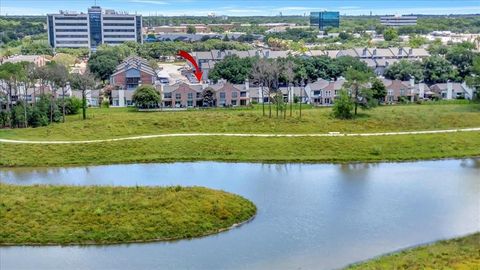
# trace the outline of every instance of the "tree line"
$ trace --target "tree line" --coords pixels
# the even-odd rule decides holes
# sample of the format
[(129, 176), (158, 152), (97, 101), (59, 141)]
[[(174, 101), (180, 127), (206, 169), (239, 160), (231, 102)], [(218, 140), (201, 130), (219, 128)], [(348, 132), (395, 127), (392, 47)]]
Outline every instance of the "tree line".
[[(41, 67), (38, 67), (31, 63), (26, 62), (14, 63), (7, 63), (0, 65), (0, 127), (4, 127), (19, 128), (45, 126), (57, 122), (66, 122), (66, 115), (76, 114), (82, 109), (84, 120), (86, 117), (86, 110), (87, 106), (86, 97), (86, 92), (96, 86), (95, 80), (94, 76), (88, 73), (82, 74), (70, 74), (67, 67), (52, 61)], [(67, 92), (69, 88), (73, 90), (79, 90), (82, 94), (82, 99), (78, 99), (74, 97), (69, 97)]]

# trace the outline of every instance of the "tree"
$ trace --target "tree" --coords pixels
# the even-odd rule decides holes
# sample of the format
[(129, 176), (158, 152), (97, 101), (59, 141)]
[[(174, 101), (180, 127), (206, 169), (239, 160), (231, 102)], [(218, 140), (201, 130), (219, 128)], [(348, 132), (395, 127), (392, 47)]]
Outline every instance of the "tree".
[(195, 26), (191, 25), (188, 25), (187, 28), (187, 34), (196, 34), (196, 30)]
[[(294, 93), (292, 83), (294, 82), (295, 78), (295, 71), (294, 73), (295, 66), (294, 62), (290, 59), (284, 63), (283, 68), (282, 75), (287, 83), (288, 87), (288, 101), (290, 104), (290, 117), (292, 117), (293, 105), (293, 97)], [(285, 108), (284, 117), (285, 119), (286, 117), (286, 110)]]
[(152, 86), (148, 85), (144, 85), (137, 88), (134, 93), (132, 99), (135, 104), (137, 108), (154, 108), (158, 107), (158, 103), (160, 102), (160, 95), (158, 91)]
[(457, 71), (453, 67), (453, 66), (449, 61), (442, 57), (437, 55), (429, 57), (425, 59), (423, 63), (425, 82), (429, 84), (441, 83), (445, 83), (449, 80), (454, 80), (457, 75)]
[(413, 76), (417, 82), (424, 79), (422, 63), (418, 61), (401, 60), (389, 66), (388, 66), (384, 73), (384, 75), (386, 78), (394, 80), (395, 79), (404, 81), (409, 80)]
[(215, 102), (215, 92), (213, 88), (209, 87), (208, 87), (202, 91), (202, 106), (207, 107), (213, 107)]
[(419, 35), (411, 35), (409, 39), (409, 46), (413, 48), (418, 48), (427, 43), (428, 40), (424, 37)]
[(387, 94), (387, 90), (385, 86), (382, 81), (374, 77), (371, 88), (373, 98), (378, 101), (378, 105), (379, 104), (383, 101), (384, 101)]
[(387, 28), (383, 33), (385, 41), (392, 41), (398, 38), (398, 33), (396, 29), (392, 28)]
[(64, 65), (53, 62), (51, 64), (47, 65), (50, 75), (50, 81), (54, 83), (52, 83), (52, 88), (56, 89), (58, 87), (62, 89), (62, 100), (61, 104), (62, 108), (62, 122), (65, 122), (66, 108), (65, 100), (65, 96), (66, 94), (65, 89), (67, 85), (69, 74), (68, 70)]
[(340, 94), (335, 100), (333, 108), (333, 114), (335, 118), (345, 119), (349, 119), (353, 117), (352, 112), (354, 105), (350, 96), (350, 95), (346, 89), (340, 90)]
[(466, 44), (463, 43), (450, 47), (447, 51), (445, 58), (450, 62), (457, 67), (459, 75), (462, 79), (470, 75), (474, 57), (477, 55), (468, 44), (472, 44), (467, 42)]
[(357, 109), (359, 106), (364, 109), (369, 109), (372, 105), (372, 94), (371, 89), (366, 88), (365, 86), (368, 82), (371, 74), (366, 72), (360, 71), (353, 69), (349, 69), (346, 73), (346, 81), (345, 85), (350, 91), (350, 92), (353, 97), (354, 109), (354, 115), (357, 116)]
[(480, 56), (476, 56), (473, 61), (472, 70), (472, 75), (468, 76), (466, 79), (467, 85), (472, 88), (476, 90), (476, 96), (477, 100), (480, 100)]
[(225, 57), (222, 61), (216, 63), (214, 67), (209, 73), (209, 77), (212, 81), (216, 82), (221, 79), (224, 79), (231, 83), (235, 84), (239, 84), (244, 83), (250, 73), (252, 69), (254, 58), (240, 58), (235, 55)]
[(251, 76), (256, 83), (260, 86), (261, 97), (262, 101), (262, 111), (264, 117), (265, 115), (265, 101), (264, 97), (265, 93), (264, 87), (268, 86), (267, 85), (267, 82), (268, 64), (266, 59), (262, 58), (260, 59), (259, 59), (253, 64), (253, 68), (251, 70)]
[(86, 118), (86, 111), (87, 105), (86, 96), (87, 92), (92, 90), (97, 87), (96, 86), (95, 76), (88, 71), (83, 74), (79, 74), (77, 73), (71, 74), (69, 79), (71, 88), (75, 90), (81, 91), (82, 95), (82, 112), (83, 120), (87, 119)]
[(121, 60), (117, 54), (113, 52), (95, 52), (90, 58), (88, 62), (88, 69), (99, 79), (103, 81), (108, 80), (110, 76), (115, 70), (117, 66)]

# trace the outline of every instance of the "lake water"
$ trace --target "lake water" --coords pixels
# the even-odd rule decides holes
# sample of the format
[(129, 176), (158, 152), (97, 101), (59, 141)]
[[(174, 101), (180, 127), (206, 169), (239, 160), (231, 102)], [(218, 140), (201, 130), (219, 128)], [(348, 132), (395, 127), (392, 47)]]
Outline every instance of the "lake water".
[(230, 231), (198, 239), (167, 242), (106, 246), (0, 247), (0, 270), (17, 269), (333, 269), (388, 252), (424, 243), (480, 231), (480, 159), (396, 163), (335, 165), (331, 164), (263, 164), (202, 162), (192, 163), (118, 165), (63, 168), (38, 168), (0, 169), (0, 182), (26, 185), (37, 184), (51, 184), (145, 186), (165, 185), (204, 186), (239, 194), (253, 201), (258, 206), (258, 214), (252, 222)]

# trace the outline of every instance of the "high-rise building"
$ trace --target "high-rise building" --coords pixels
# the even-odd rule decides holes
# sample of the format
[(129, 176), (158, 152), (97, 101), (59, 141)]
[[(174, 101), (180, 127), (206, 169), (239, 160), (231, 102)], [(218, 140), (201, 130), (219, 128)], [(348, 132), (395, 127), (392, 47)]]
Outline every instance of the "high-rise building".
[(142, 33), (142, 16), (116, 12), (113, 10), (102, 10), (99, 6), (94, 6), (88, 9), (88, 14), (62, 11), (58, 14), (51, 14), (47, 15), (48, 37), (50, 45), (54, 48), (89, 48), (94, 51), (101, 44), (117, 45), (128, 41), (143, 42)]
[(324, 11), (322, 12), (311, 12), (310, 15), (310, 25), (313, 27), (317, 27), (322, 31), (329, 27), (336, 28), (340, 27), (340, 13), (338, 12), (334, 12)]
[(385, 26), (397, 27), (406, 26), (415, 26), (417, 23), (417, 17), (415, 16), (385, 16), (380, 18), (381, 24)]

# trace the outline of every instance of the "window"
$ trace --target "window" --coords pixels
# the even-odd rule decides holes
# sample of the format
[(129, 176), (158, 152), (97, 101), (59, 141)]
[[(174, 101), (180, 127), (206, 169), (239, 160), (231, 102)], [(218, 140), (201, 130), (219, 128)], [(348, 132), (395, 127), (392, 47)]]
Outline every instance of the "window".
[(175, 98), (176, 99), (181, 99), (181, 93), (176, 93)]
[(90, 43), (92, 48), (95, 48), (101, 44), (102, 44), (102, 34), (101, 17), (101, 13), (89, 13), (90, 31)]
[(238, 92), (232, 92), (232, 98), (236, 99), (238, 96)]
[(55, 32), (88, 32), (88, 29), (55, 29)]
[(400, 96), (405, 96), (405, 89), (401, 89), (400, 92)]
[(232, 106), (236, 106), (237, 104), (237, 100), (232, 100), (231, 102)]
[(327, 91), (326, 92), (326, 96), (329, 97), (331, 96), (331, 91), (329, 90)]
[(88, 18), (84, 17), (80, 17), (74, 16), (76, 17), (55, 17), (56, 22), (57, 21), (62, 20), (64, 21), (69, 20), (85, 20)]
[(201, 93), (197, 92), (196, 94), (196, 98), (199, 99), (201, 98)]
[(87, 23), (55, 23), (55, 26), (87, 26)]
[(193, 93), (189, 93), (188, 92), (187, 97), (189, 101), (192, 100), (193, 100)]
[(225, 93), (226, 92), (220, 92), (220, 99), (223, 99), (224, 100), (226, 96)]
[(168, 99), (172, 98), (172, 93), (164, 93), (164, 98)]
[(104, 26), (130, 26), (132, 27), (136, 25), (133, 23), (104, 23)]
[(240, 92), (240, 97), (247, 97), (247, 92), (243, 91), (244, 92)]
[(313, 90), (313, 95), (316, 96), (320, 96), (321, 95), (321, 91), (319, 90), (315, 90), (314, 92)]
[(104, 29), (104, 32), (135, 32), (135, 30), (133, 29)]
[(131, 21), (134, 20), (134, 17), (105, 17), (104, 15), (103, 20), (127, 20)]
[(135, 38), (135, 35), (104, 35), (105, 38)]
[(88, 44), (88, 40), (82, 41), (74, 41), (70, 40), (64, 41), (58, 41), (57, 39), (56, 44)]
[(193, 101), (192, 100), (188, 100), (187, 102), (187, 106), (189, 107), (193, 107)]
[(57, 35), (57, 38), (88, 38), (88, 35)]
[(393, 90), (388, 90), (387, 92), (389, 96), (392, 96), (393, 94)]

